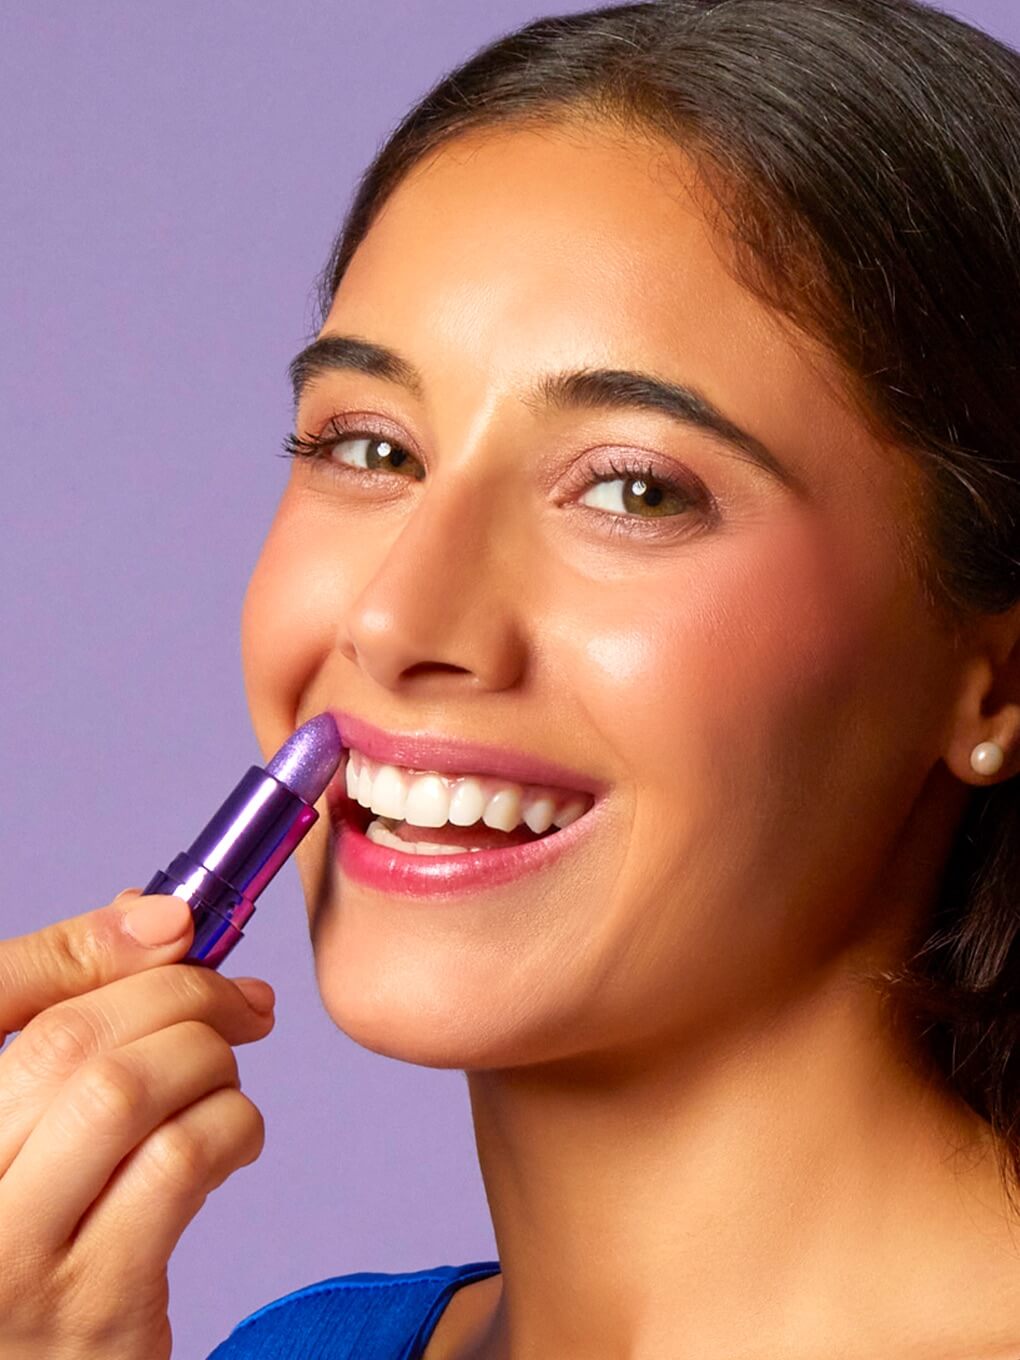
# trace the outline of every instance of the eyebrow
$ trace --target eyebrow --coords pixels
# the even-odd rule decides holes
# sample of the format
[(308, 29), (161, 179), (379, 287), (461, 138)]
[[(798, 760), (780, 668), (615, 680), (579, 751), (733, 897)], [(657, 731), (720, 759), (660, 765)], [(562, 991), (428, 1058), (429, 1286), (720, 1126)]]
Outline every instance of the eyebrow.
[[(663, 413), (684, 425), (706, 432), (728, 446), (740, 459), (756, 464), (797, 495), (807, 494), (799, 478), (761, 441), (735, 423), (694, 387), (637, 371), (588, 368), (543, 375), (523, 397), (524, 405), (535, 414), (545, 410), (616, 408)], [(424, 399), (425, 385), (421, 373), (405, 358), (388, 347), (352, 336), (330, 334), (321, 336), (297, 354), (287, 367), (296, 408), (313, 381), (331, 371), (352, 370), (398, 384), (420, 401)]]

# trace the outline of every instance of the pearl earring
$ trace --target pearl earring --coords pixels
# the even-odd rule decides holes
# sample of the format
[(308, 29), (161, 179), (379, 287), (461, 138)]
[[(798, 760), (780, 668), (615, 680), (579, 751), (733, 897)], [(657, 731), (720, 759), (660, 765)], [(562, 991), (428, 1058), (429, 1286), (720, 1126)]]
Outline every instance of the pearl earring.
[(986, 741), (975, 746), (971, 754), (970, 761), (972, 767), (979, 775), (994, 775), (1000, 770), (1004, 762), (1004, 752), (1001, 746), (993, 741)]

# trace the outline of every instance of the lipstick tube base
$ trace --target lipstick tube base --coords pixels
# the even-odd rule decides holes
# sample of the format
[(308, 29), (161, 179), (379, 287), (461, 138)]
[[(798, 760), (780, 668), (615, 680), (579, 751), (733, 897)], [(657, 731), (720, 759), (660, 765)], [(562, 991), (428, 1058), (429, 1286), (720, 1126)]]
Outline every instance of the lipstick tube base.
[(204, 866), (197, 865), (184, 853), (177, 856), (167, 871), (157, 871), (144, 890), (145, 894), (177, 895), (189, 903), (193, 915), (194, 937), (188, 952), (180, 961), (217, 969), (243, 936), (243, 928), (256, 909), (251, 900), (232, 889)]

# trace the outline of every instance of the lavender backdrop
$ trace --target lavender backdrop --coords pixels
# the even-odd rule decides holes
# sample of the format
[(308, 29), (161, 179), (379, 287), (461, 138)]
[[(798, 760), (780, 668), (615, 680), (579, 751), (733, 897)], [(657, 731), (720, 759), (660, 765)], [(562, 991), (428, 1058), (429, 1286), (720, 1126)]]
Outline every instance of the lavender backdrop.
[[(308, 0), (135, 3), (130, 0), (53, 0), (46, 5), (0, 3), (0, 412), (2, 771), (4, 880), (0, 894), (0, 935), (18, 934), (98, 905), (168, 862), (259, 754), (249, 727), (241, 680), (238, 637), (240, 601), (288, 470), (274, 454), (290, 419), (284, 364), (312, 335), (311, 288), (358, 175), (387, 131), (439, 75), (486, 41), (539, 15), (588, 9), (582, 0)], [(406, 1270), (496, 1256), (474, 1150), (463, 1074), (409, 1067), (363, 1051), (335, 1029), (317, 999), (298, 876), (289, 865), (262, 899), (256, 927), (227, 971), (267, 976), (278, 993), (278, 1027), (266, 1042), (239, 1050), (244, 1087), (266, 1115), (267, 1144), (261, 1159), (226, 1182), (183, 1236), (171, 1266), (175, 1360), (203, 1358), (244, 1313), (311, 1280), (359, 1269)], [(1016, 0), (959, 0), (942, 6), (1020, 47)]]

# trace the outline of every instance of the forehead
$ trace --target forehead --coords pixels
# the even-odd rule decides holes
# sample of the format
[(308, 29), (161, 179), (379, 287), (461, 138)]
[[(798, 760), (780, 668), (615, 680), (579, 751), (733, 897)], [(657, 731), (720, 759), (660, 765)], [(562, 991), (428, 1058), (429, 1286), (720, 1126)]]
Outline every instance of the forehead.
[(601, 333), (614, 338), (636, 324), (661, 341), (670, 344), (680, 330), (702, 329), (711, 316), (715, 328), (747, 323), (758, 312), (758, 325), (767, 324), (767, 314), (730, 278), (718, 255), (726, 246), (713, 238), (698, 198), (695, 167), (680, 150), (654, 141), (567, 127), (552, 129), (482, 130), (458, 137), (416, 165), (394, 191), (353, 258), (341, 289), (345, 305), (355, 302), (363, 286), (399, 308), (401, 295), (419, 301), (426, 292), (434, 306), (466, 320), (482, 312), (525, 330), (539, 315), (547, 328), (585, 326), (593, 339)]
[(324, 329), (353, 330), (377, 339), (385, 328), (399, 350), (420, 342), (439, 364), (448, 347), (465, 378), (472, 360), (490, 374), (525, 357), (532, 367), (565, 367), (580, 359), (594, 366), (672, 367), (682, 377), (742, 385), (744, 400), (774, 406), (777, 394), (796, 386), (801, 407), (808, 388), (833, 409), (852, 406), (844, 373), (824, 345), (757, 301), (733, 276), (728, 240), (712, 223), (716, 209), (692, 159), (676, 144), (596, 126), (558, 126), (541, 128), (483, 129), (460, 135), (414, 165), (389, 198), (349, 263)]
[(580, 366), (641, 369), (695, 384), (735, 420), (774, 447), (782, 447), (807, 475), (818, 474), (834, 495), (848, 492), (848, 477), (876, 492), (882, 486), (900, 511), (916, 496), (915, 468), (877, 444), (853, 402), (846, 373), (824, 345), (766, 307), (735, 279), (727, 237), (713, 224), (718, 212), (691, 158), (675, 144), (599, 127), (560, 125), (550, 127), (483, 129), (461, 135), (416, 163), (390, 196), (353, 256), (323, 329), (356, 334), (402, 351), (422, 370), (434, 400), (469, 401), (475, 411), (527, 386), (537, 373)]

